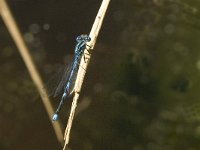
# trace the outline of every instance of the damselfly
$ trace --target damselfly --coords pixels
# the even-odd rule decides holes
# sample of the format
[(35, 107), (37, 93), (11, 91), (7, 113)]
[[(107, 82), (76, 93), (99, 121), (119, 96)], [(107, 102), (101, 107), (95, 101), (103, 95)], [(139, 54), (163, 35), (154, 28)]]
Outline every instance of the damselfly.
[(60, 111), (61, 107), (66, 99), (68, 97), (73, 94), (74, 90), (74, 87), (77, 76), (77, 74), (80, 64), (79, 66), (83, 53), (84, 55), (84, 51), (86, 48), (86, 43), (90, 41), (92, 39), (87, 35), (81, 35), (77, 37), (76, 40), (77, 43), (75, 47), (75, 52), (73, 61), (69, 69), (66, 71), (65, 72), (62, 79), (58, 85), (58, 87), (56, 89), (54, 96), (58, 94), (56, 93), (60, 93), (61, 90), (63, 90), (63, 94), (61, 100), (57, 109), (54, 115), (53, 116), (53, 121), (57, 121), (59, 117), (58, 116), (58, 115)]

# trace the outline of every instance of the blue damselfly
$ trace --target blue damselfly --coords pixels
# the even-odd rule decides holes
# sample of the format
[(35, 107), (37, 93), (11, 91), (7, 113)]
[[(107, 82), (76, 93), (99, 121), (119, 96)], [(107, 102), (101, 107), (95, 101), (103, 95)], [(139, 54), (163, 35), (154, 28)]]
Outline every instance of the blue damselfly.
[(73, 61), (69, 69), (65, 71), (65, 72), (58, 86), (55, 91), (54, 96), (58, 95), (58, 93), (60, 93), (63, 89), (63, 94), (61, 100), (57, 109), (54, 115), (53, 116), (53, 121), (57, 121), (59, 117), (58, 116), (58, 115), (60, 111), (61, 107), (66, 99), (67, 98), (71, 95), (72, 95), (74, 91), (74, 87), (77, 76), (77, 73), (80, 65), (80, 61), (85, 50), (87, 45), (86, 43), (90, 41), (92, 39), (87, 35), (81, 35), (77, 37), (76, 40), (77, 43), (75, 47), (75, 52)]

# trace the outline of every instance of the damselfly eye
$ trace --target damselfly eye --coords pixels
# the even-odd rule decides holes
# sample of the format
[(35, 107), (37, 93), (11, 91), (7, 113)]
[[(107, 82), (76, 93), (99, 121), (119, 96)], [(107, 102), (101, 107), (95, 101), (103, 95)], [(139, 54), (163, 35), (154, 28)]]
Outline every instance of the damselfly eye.
[(80, 41), (82, 39), (79, 35), (76, 39), (76, 41)]
[(91, 41), (91, 38), (88, 36), (86, 39), (88, 42)]

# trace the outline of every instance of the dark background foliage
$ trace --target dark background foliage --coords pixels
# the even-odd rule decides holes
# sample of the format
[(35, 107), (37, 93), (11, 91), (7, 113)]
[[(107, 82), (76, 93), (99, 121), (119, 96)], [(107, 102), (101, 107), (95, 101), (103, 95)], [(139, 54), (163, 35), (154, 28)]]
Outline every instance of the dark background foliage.
[[(193, 0), (147, 0), (124, 1), (116, 0), (111, 2), (91, 59), (81, 95), (71, 134), (69, 147), (73, 150), (161, 150), (196, 150), (200, 148), (200, 114), (199, 91), (200, 84), (199, 73), (200, 66), (199, 41), (200, 33), (199, 10), (200, 2)], [(0, 102), (0, 150), (8, 150), (12, 149), (21, 150), (31, 150), (62, 149), (56, 139), (52, 127), (39, 96), (17, 49), (2, 20), (0, 20)], [(77, 0), (71, 1), (57, 0), (9, 0), (8, 3), (22, 32), (36, 64), (44, 81), (48, 83), (49, 79), (57, 72), (60, 65), (67, 64), (72, 56), (76, 36), (89, 32), (101, 2), (92, 0), (86, 1)], [(66, 123), (71, 103), (71, 98), (65, 105), (61, 118), (64, 127)], [(54, 106), (58, 105), (59, 99), (51, 99)]]

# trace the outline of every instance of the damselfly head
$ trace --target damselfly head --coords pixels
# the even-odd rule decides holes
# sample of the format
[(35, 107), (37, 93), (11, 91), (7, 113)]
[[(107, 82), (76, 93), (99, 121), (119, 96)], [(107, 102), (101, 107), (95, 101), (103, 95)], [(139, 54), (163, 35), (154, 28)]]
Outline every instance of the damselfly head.
[(77, 42), (83, 41), (88, 42), (92, 39), (87, 35), (83, 34), (83, 35), (78, 36), (76, 39)]

